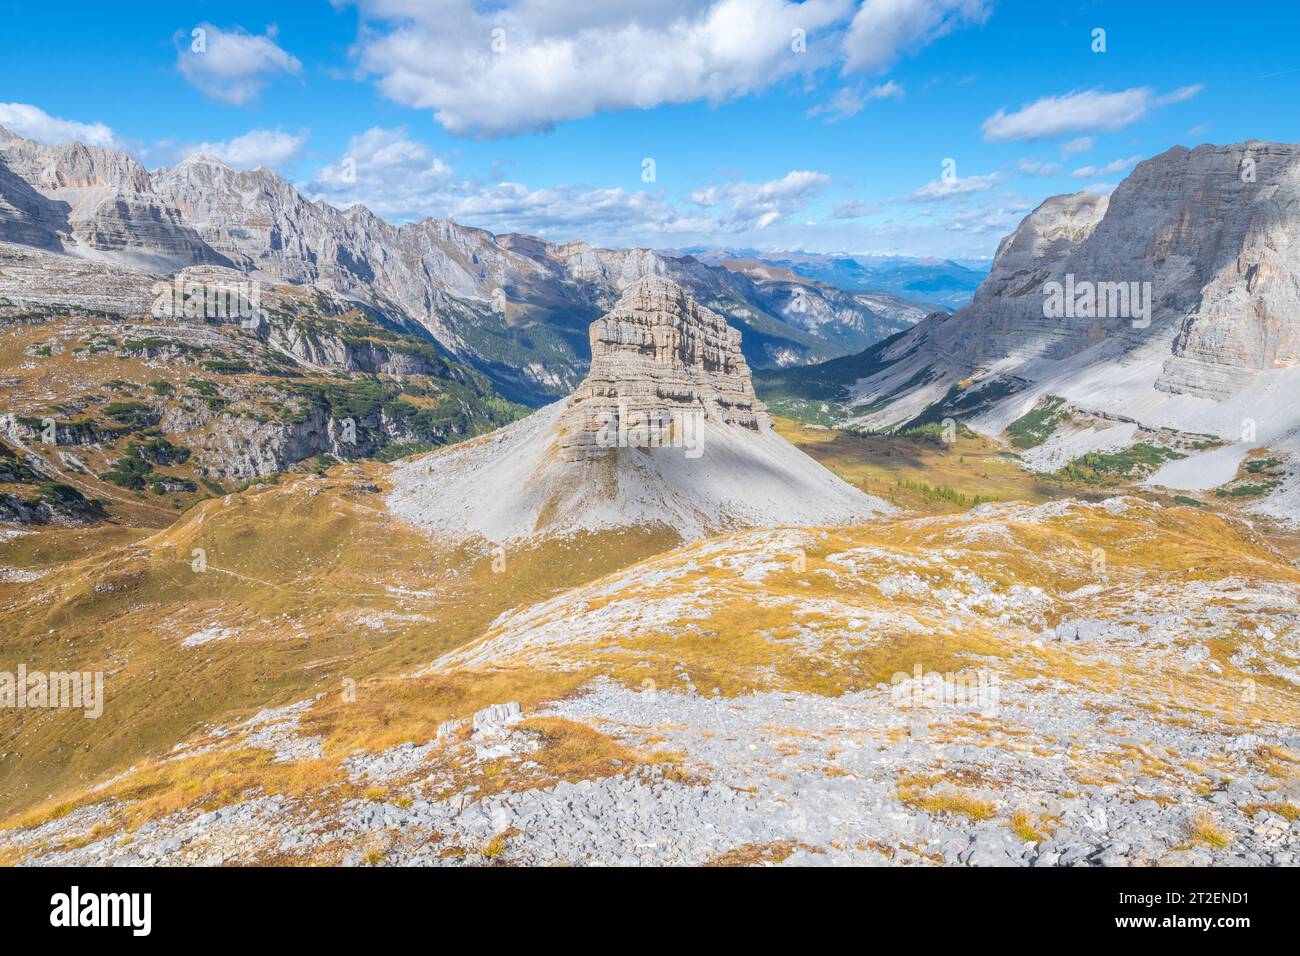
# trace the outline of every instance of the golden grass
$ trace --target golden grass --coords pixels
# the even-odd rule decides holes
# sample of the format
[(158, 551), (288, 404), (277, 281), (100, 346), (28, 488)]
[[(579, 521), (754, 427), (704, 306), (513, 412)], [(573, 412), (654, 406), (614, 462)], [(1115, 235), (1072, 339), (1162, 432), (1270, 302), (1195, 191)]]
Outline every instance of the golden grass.
[(1275, 803), (1258, 803), (1248, 804), (1242, 807), (1243, 812), (1251, 817), (1263, 812), (1270, 812), (1287, 820), (1293, 822), (1300, 818), (1300, 806), (1292, 802), (1279, 802)]
[(1232, 836), (1215, 822), (1208, 814), (1199, 814), (1189, 825), (1189, 838), (1195, 843), (1201, 843), (1217, 849), (1224, 849), (1232, 843)]
[(911, 774), (900, 778), (896, 785), (898, 799), (903, 805), (934, 814), (951, 814), (965, 817), (971, 820), (986, 820), (995, 817), (996, 809), (993, 803), (959, 791), (935, 793), (930, 789), (940, 782), (967, 781), (975, 782), (979, 779), (976, 775), (949, 774), (945, 775), (929, 774)]
[(534, 668), (504, 668), (492, 670), (458, 672), (452, 675), (436, 674), (410, 678), (382, 678), (356, 686), (355, 700), (350, 702), (340, 694), (332, 694), (316, 702), (302, 719), (302, 734), (322, 737), (325, 754), (345, 756), (359, 749), (375, 752), (409, 742), (423, 743), (434, 738), (441, 723), (470, 718), (477, 711), (499, 702), (518, 701), (526, 713), (546, 702), (562, 699), (577, 690), (586, 679), (579, 673), (566, 673)]
[(1014, 812), (1010, 820), (1010, 827), (1019, 839), (1025, 842), (1039, 843), (1048, 838), (1039, 828), (1043, 825), (1034, 819), (1027, 811), (1021, 810)]
[(780, 416), (774, 418), (775, 431), (845, 480), (908, 511), (923, 514), (945, 514), (966, 511), (967, 507), (898, 482), (949, 488), (970, 499), (1041, 502), (1063, 495), (1063, 489), (1020, 468), (1014, 460), (999, 456), (999, 445), (969, 431), (959, 435), (950, 447), (925, 440), (887, 436), (856, 436), (843, 432), (809, 427)]
[(705, 862), (704, 867), (743, 867), (780, 864), (800, 849), (814, 853), (824, 853), (822, 849), (794, 840), (784, 840), (764, 844), (752, 843), (742, 845), (715, 856)]
[[(721, 561), (745, 553), (745, 536), (667, 586), (710, 597), (703, 614), (652, 631), (633, 629), (554, 653), (559, 662), (514, 660), (490, 669), (398, 678), (484, 633), (498, 615), (593, 580), (657, 554), (655, 569), (695, 562), (698, 552), (665, 535), (595, 535), (567, 544), (551, 543), (509, 554), (506, 574), (492, 574), (488, 557), (444, 551), (384, 513), (381, 498), (356, 486), (387, 482), (382, 465), (346, 465), (319, 481), (301, 481), (199, 505), (172, 527), (143, 541), (126, 534), (107, 551), (65, 563), (0, 607), (0, 650), (50, 670), (65, 662), (108, 670), (108, 721), (52, 713), (20, 724), (0, 714), (0, 728), (19, 757), (0, 768), (0, 807), (10, 811), (31, 807), (29, 794), (56, 794), (23, 819), (44, 819), (108, 795), (135, 802), (134, 821), (186, 808), (215, 806), (256, 788), (312, 799), (344, 792), (337, 761), (349, 754), (433, 739), (440, 724), (513, 699), (529, 713), (603, 675), (633, 687), (680, 688), (688, 679), (701, 693), (731, 696), (765, 689), (831, 695), (887, 685), (894, 674), (989, 667), (1008, 677), (1053, 678), (1094, 690), (1115, 690), (1171, 720), (1220, 715), (1235, 668), (1219, 679), (1189, 674), (1156, 677), (1136, 662), (1108, 663), (1086, 647), (1029, 649), (1016, 627), (951, 622), (932, 591), (957, 583), (957, 571), (975, 573), (998, 590), (1035, 585), (1054, 595), (1099, 581), (1090, 564), (1093, 547), (1106, 549), (1108, 588), (1192, 582), (1244, 575), (1266, 582), (1300, 584), (1300, 573), (1243, 530), (1203, 510), (1137, 508), (1128, 514), (1082, 512), (1034, 524), (1006, 521), (1006, 534), (968, 547), (963, 517), (888, 520), (810, 537), (801, 570), (791, 563), (755, 583)], [(584, 724), (535, 717), (521, 726), (542, 740), (532, 772), (505, 761), (476, 770), (486, 791), (562, 779), (589, 779), (657, 764), (687, 779), (667, 755), (638, 751)], [(302, 719), (301, 733), (323, 737), (326, 760), (273, 766), (264, 750), (158, 762), (173, 744), (256, 711), (323, 693)], [(828, 559), (852, 547), (879, 551), (882, 570), (920, 561), (927, 588), (886, 598), (874, 588), (878, 571), (851, 572)], [(969, 795), (930, 793), (930, 785), (900, 785), (900, 799), (931, 812), (990, 819), (994, 805)], [(1123, 779), (1122, 764), (1135, 759), (1146, 774), (1169, 775), (1168, 761), (1141, 750), (1120, 748), (1084, 762), (1079, 774), (1099, 783)], [(1295, 692), (1282, 688), (1227, 720), (1284, 720), (1297, 711)], [(659, 596), (634, 576), (631, 583), (560, 611)], [(920, 629), (849, 627), (848, 620), (863, 610), (911, 616)], [(181, 650), (179, 639), (213, 623), (241, 631), (239, 638)], [(1251, 758), (1279, 778), (1295, 773), (1296, 756), (1274, 747)], [(93, 798), (84, 787), (134, 765), (141, 768)], [(1003, 739), (1018, 732), (963, 717), (971, 733)], [(212, 571), (196, 576), (188, 565), (193, 547), (205, 548)], [(1224, 663), (1240, 641), (1234, 633), (1211, 648)], [(66, 555), (93, 552), (90, 543), (67, 539)], [(357, 621), (364, 614), (384, 617), (383, 627), (369, 629)], [(945, 547), (960, 552), (949, 562), (926, 561)], [(826, 453), (851, 456), (833, 435)], [(341, 692), (344, 677), (355, 681), (355, 698)], [(942, 468), (979, 467), (968, 463), (945, 458)], [(33, 566), (55, 554), (29, 553)]]
[(521, 832), (514, 828), (510, 828), (495, 835), (480, 848), (479, 855), (484, 859), (490, 862), (497, 863), (507, 850), (509, 840)]
[(519, 724), (520, 729), (533, 732), (541, 736), (542, 748), (531, 757), (545, 769), (548, 775), (557, 779), (573, 781), (598, 779), (614, 775), (649, 761), (634, 751), (583, 723), (556, 717), (538, 717), (524, 720)]
[(237, 802), (254, 791), (300, 798), (314, 798), (329, 786), (340, 784), (346, 779), (339, 767), (327, 761), (273, 763), (273, 753), (262, 749), (242, 748), (209, 752), (190, 757), (149, 762), (106, 787), (83, 794), (77, 801), (45, 801), (0, 822), (0, 829), (37, 826), (63, 816), (75, 808), (114, 798), (126, 804), (117, 814), (117, 821), (129, 831), (146, 821), (159, 819), (182, 810), (211, 810)]
[[(542, 687), (558, 698), (577, 685), (563, 676), (534, 674), (535, 682), (501, 681), (501, 696), (484, 684), (484, 695), (457, 712), (455, 687), (436, 688), (434, 706), (424, 706), (380, 678), (421, 668), (443, 652), (480, 635), (497, 615), (624, 565), (677, 542), (659, 532), (590, 535), (573, 541), (548, 543), (509, 554), (507, 574), (492, 573), (490, 555), (436, 549), (428, 538), (385, 514), (380, 496), (364, 487), (386, 485), (387, 466), (367, 463), (336, 466), (325, 479), (288, 481), (260, 492), (203, 502), (165, 532), (61, 565), (39, 580), (13, 589), (20, 596), (0, 606), (0, 653), (44, 670), (105, 670), (105, 720), (89, 721), (66, 709), (19, 721), (13, 712), (0, 713), (0, 731), (17, 757), (0, 763), (0, 814), (21, 810), (45, 795), (65, 796), (170, 749), (206, 726), (237, 722), (260, 710), (325, 693), (321, 713), (341, 699), (346, 679), (357, 684), (353, 718), (339, 710), (328, 746), (374, 746), (431, 736), (438, 722), (504, 700), (537, 701)], [(235, 636), (191, 649), (178, 644), (197, 630), (229, 627)], [(191, 570), (192, 551), (205, 551), (208, 571)]]
[(932, 814), (944, 813), (962, 816), (975, 821), (991, 819), (996, 814), (996, 808), (991, 802), (979, 799), (967, 794), (929, 794), (911, 804)]

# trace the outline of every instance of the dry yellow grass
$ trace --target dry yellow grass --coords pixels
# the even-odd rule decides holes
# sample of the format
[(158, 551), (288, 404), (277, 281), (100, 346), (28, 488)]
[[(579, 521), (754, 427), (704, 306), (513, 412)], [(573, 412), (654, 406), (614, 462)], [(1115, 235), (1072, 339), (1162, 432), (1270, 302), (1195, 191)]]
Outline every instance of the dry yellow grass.
[(518, 835), (520, 831), (514, 828), (510, 828), (495, 835), (483, 845), (479, 852), (480, 856), (488, 862), (498, 863), (508, 847), (509, 840), (514, 836)]
[(913, 805), (932, 814), (944, 813), (963, 816), (971, 820), (989, 820), (996, 814), (996, 808), (992, 803), (967, 794), (931, 794), (920, 798)]
[(1026, 811), (1020, 810), (1013, 814), (1010, 821), (1011, 829), (1021, 841), (1038, 843), (1047, 838), (1045, 833), (1040, 830), (1042, 824)]
[[(349, 738), (348, 717), (336, 715), (330, 745), (376, 746), (413, 739), (441, 720), (473, 713), (454, 706), (456, 698), (474, 695), (451, 687), (430, 707), (392, 693), (393, 684), (374, 679), (411, 672), (482, 632), (499, 613), (546, 597), (676, 543), (659, 532), (596, 535), (523, 549), (508, 555), (508, 574), (493, 573), (490, 555), (435, 548), (428, 538), (385, 514), (381, 496), (388, 468), (373, 463), (334, 467), (325, 479), (300, 479), (260, 491), (201, 503), (166, 531), (63, 564), (35, 582), (5, 590), (15, 596), (0, 608), (0, 652), (35, 669), (105, 671), (105, 719), (92, 722), (67, 709), (33, 714), (0, 713), (0, 727), (14, 756), (0, 763), (0, 816), (73, 793), (143, 760), (165, 754), (206, 726), (238, 721), (265, 707), (282, 705), (324, 692), (327, 700), (341, 701), (345, 687), (355, 686), (357, 732)], [(226, 628), (232, 636), (191, 649), (179, 646), (190, 634)], [(560, 675), (548, 675), (533, 686), (561, 697), (575, 686)], [(539, 700), (523, 685), (515, 696), (483, 697), (480, 707), (506, 699)], [(208, 570), (194, 571), (195, 549), (201, 549)]]
[(823, 853), (822, 849), (792, 840), (786, 840), (763, 844), (752, 843), (740, 846), (712, 858), (704, 863), (704, 867), (744, 867), (768, 864), (769, 865), (782, 863), (796, 851), (801, 849), (813, 853)]
[(83, 796), (79, 801), (41, 805), (3, 823), (5, 827), (34, 825), (58, 818), (80, 805), (115, 799), (125, 803), (118, 819), (129, 829), (182, 810), (208, 810), (234, 803), (252, 791), (313, 799), (328, 787), (342, 783), (346, 779), (337, 764), (324, 760), (275, 763), (271, 750), (240, 748), (231, 750), (218, 750), (179, 759), (152, 761), (106, 787)]
[[(934, 814), (944, 813), (962, 816), (972, 820), (986, 820), (995, 817), (996, 809), (993, 803), (979, 798), (972, 794), (956, 790), (953, 784), (957, 782), (975, 782), (980, 779), (976, 776), (950, 773), (945, 775), (935, 774), (907, 774), (897, 782), (896, 789), (899, 801), (904, 805)], [(935, 793), (932, 788), (941, 782), (947, 784), (949, 789)]]
[[(1208, 644), (1224, 675), (1147, 668), (1140, 654), (1116, 661), (1090, 647), (1030, 646), (1027, 626), (968, 616), (953, 622), (953, 606), (934, 596), (976, 576), (996, 592), (1037, 587), (1053, 597), (1101, 582), (1104, 606), (1119, 606), (1129, 589), (1164, 583), (1172, 589), (1233, 576), (1286, 587), (1300, 584), (1300, 573), (1241, 528), (1203, 511), (1135, 506), (1126, 514), (1084, 509), (1045, 519), (1000, 518), (994, 536), (961, 515), (890, 519), (859, 527), (803, 533), (803, 561), (785, 562), (757, 580), (742, 573), (763, 534), (732, 536), (703, 545), (672, 550), (672, 537), (611, 534), (511, 553), (506, 574), (493, 574), (484, 557), (443, 551), (385, 514), (379, 496), (358, 486), (385, 482), (380, 466), (344, 466), (319, 481), (304, 481), (200, 505), (165, 532), (60, 566), (0, 609), (4, 651), (51, 670), (64, 663), (106, 669), (110, 723), (51, 714), (0, 724), (21, 757), (0, 768), (0, 806), (11, 812), (41, 805), (19, 820), (44, 819), (89, 801), (86, 787), (134, 765), (140, 768), (99, 795), (131, 800), (135, 822), (182, 808), (215, 806), (257, 788), (315, 801), (352, 791), (339, 780), (339, 761), (349, 754), (433, 739), (440, 724), (513, 699), (530, 713), (602, 676), (636, 689), (696, 687), (701, 694), (730, 696), (759, 690), (834, 695), (888, 685), (893, 674), (990, 668), (1005, 676), (1115, 692), (1117, 709), (1146, 706), (1169, 721), (1284, 721), (1300, 712), (1294, 688), (1269, 685), (1267, 699), (1246, 706), (1234, 701), (1243, 672), (1229, 663), (1241, 635), (1221, 635)], [(563, 624), (590, 610), (597, 621), (618, 601), (639, 608), (672, 596), (707, 597), (697, 612), (654, 625), (592, 627), (593, 641), (553, 650), (550, 659), (508, 655), (489, 668), (401, 677), (489, 631), (498, 614), (567, 592), (553, 617)], [(489, 791), (661, 766), (675, 774), (674, 757), (637, 750), (583, 724), (536, 717), (521, 726), (542, 741), (530, 772), (507, 760), (458, 773)], [(325, 760), (298, 765), (272, 765), (265, 750), (160, 761), (177, 741), (201, 739), (206, 727), (236, 723), (259, 709), (304, 699), (322, 693), (302, 720), (302, 733), (323, 737)], [(1170, 760), (1138, 748), (1108, 747), (1076, 758), (1080, 780), (1112, 783), (1138, 772), (1168, 777)], [(933, 793), (930, 784), (900, 782), (900, 800), (928, 811), (989, 820), (994, 804), (968, 793)], [(936, 730), (937, 739), (980, 739), (991, 746), (1029, 747), (1020, 731), (999, 722), (967, 716)], [(213, 624), (233, 628), (237, 637), (182, 650), (181, 637)], [(1295, 756), (1266, 749), (1252, 757), (1277, 777), (1295, 773)], [(921, 585), (887, 594), (877, 587), (885, 576), (914, 569)], [(194, 547), (205, 548), (212, 570), (195, 576), (188, 564)], [(856, 571), (833, 559), (851, 551), (868, 555)], [(1100, 582), (1091, 557), (1098, 546), (1106, 551), (1106, 576)], [(631, 565), (626, 583), (615, 587), (610, 573)], [(1104, 726), (1110, 708), (1097, 707), (1091, 716)], [(396, 785), (372, 797), (391, 800), (402, 788)], [(972, 790), (986, 782), (948, 779)]]
[(970, 506), (920, 489), (922, 485), (934, 489), (947, 487), (971, 500), (978, 496), (985, 501), (1024, 501), (1039, 502), (1062, 496), (1064, 489), (1024, 471), (1015, 461), (1001, 454), (998, 444), (968, 431), (960, 433), (952, 445), (944, 446), (928, 440), (886, 436), (857, 436), (844, 432), (808, 427), (788, 418), (776, 417), (774, 423), (777, 432), (848, 482), (911, 512), (925, 514), (958, 513)]
[(581, 673), (563, 673), (523, 667), (404, 678), (379, 678), (359, 685), (351, 702), (341, 694), (331, 694), (315, 703), (302, 719), (302, 733), (324, 738), (323, 745), (326, 755), (344, 756), (360, 749), (373, 752), (410, 742), (422, 743), (434, 738), (439, 726), (445, 722), (470, 718), (475, 712), (498, 702), (518, 701), (526, 713), (544, 702), (559, 700), (574, 692), (585, 681)]
[(1300, 805), (1290, 802), (1279, 802), (1275, 803), (1255, 803), (1242, 806), (1242, 811), (1251, 816), (1264, 812), (1269, 812), (1293, 822), (1300, 818)]
[(542, 748), (530, 757), (553, 779), (573, 781), (598, 779), (622, 773), (657, 761), (653, 758), (643, 755), (582, 723), (557, 717), (540, 717), (523, 720), (519, 728), (541, 735)]
[(1217, 849), (1224, 849), (1232, 843), (1232, 836), (1207, 814), (1199, 814), (1189, 825), (1189, 838), (1195, 843), (1201, 843)]

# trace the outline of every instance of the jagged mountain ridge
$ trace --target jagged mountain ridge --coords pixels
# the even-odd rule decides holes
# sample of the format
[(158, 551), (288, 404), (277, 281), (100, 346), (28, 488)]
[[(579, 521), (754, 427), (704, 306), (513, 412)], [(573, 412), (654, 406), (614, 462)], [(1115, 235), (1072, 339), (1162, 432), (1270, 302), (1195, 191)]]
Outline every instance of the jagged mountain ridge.
[(163, 273), (195, 264), (221, 265), (291, 283), (311, 284), (376, 305), (401, 309), (429, 330), (442, 347), (488, 374), (508, 396), (534, 404), (567, 394), (587, 371), (586, 326), (615, 302), (622, 288), (644, 275), (668, 275), (744, 331), (746, 357), (757, 366), (795, 364), (852, 352), (918, 317), (903, 303), (850, 296), (828, 302), (828, 290), (809, 281), (796, 304), (789, 289), (764, 289), (744, 275), (648, 249), (601, 250), (582, 242), (556, 243), (519, 235), (501, 235), (435, 218), (394, 227), (359, 204), (344, 211), (307, 197), (270, 170), (236, 171), (210, 156), (195, 155), (172, 167), (150, 172), (124, 152), (76, 143), (47, 147), (0, 129), (0, 239)]

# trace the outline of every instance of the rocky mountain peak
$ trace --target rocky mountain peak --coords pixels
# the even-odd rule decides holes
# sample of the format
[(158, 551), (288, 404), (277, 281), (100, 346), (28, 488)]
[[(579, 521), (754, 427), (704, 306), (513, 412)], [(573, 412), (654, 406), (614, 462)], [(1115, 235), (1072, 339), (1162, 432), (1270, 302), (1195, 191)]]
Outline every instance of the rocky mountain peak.
[(209, 153), (199, 152), (186, 156), (178, 165), (179, 167), (202, 166), (214, 166), (223, 169), (230, 169), (231, 167), (221, 159)]
[(771, 426), (765, 407), (755, 396), (749, 367), (740, 350), (741, 335), (720, 316), (696, 303), (679, 284), (659, 276), (646, 276), (628, 285), (613, 310), (590, 325), (592, 370), (574, 393), (565, 421), (564, 449), (571, 459), (599, 457), (622, 444), (618, 437), (636, 431), (638, 444), (657, 446), (683, 437), (677, 432), (692, 427), (691, 416), (759, 431)]

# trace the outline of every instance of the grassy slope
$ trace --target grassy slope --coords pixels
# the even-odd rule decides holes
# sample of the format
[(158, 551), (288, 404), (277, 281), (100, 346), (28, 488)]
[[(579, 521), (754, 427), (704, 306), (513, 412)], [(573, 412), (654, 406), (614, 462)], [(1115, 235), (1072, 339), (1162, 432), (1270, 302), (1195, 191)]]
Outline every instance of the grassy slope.
[[(493, 573), (490, 556), (439, 551), (429, 539), (389, 517), (382, 507), (383, 465), (337, 466), (326, 479), (303, 478), (264, 490), (201, 503), (164, 532), (62, 564), (32, 584), (0, 584), (0, 669), (105, 670), (107, 709), (97, 722), (66, 711), (5, 711), (0, 718), (7, 754), (0, 762), (0, 800), (11, 809), (90, 782), (151, 754), (162, 753), (205, 724), (220, 723), (340, 685), (341, 680), (411, 670), (477, 634), (503, 610), (536, 600), (674, 544), (659, 533), (598, 537), (507, 555), (508, 574)], [(83, 553), (85, 532), (44, 531), (17, 539), (33, 560)], [(194, 633), (230, 629), (232, 636), (189, 649), (179, 644)], [(190, 569), (196, 547), (206, 551), (207, 572)], [(119, 541), (106, 532), (101, 544)]]
[[(397, 679), (484, 633), (501, 612), (529, 605), (646, 559), (674, 562), (674, 540), (660, 535), (604, 535), (507, 556), (507, 574), (493, 574), (488, 556), (444, 552), (382, 511), (383, 465), (357, 464), (334, 467), (326, 479), (300, 478), (260, 491), (200, 503), (169, 528), (143, 540), (139, 530), (111, 525), (85, 530), (47, 529), (4, 543), (7, 565), (51, 569), (37, 583), (0, 585), (0, 668), (106, 669), (109, 702), (100, 722), (56, 711), (0, 714), (8, 752), (0, 763), (0, 811), (55, 805), (131, 765), (145, 768), (120, 785), (120, 796), (156, 800), (150, 812), (165, 812), (179, 801), (232, 801), (247, 785), (311, 789), (338, 777), (335, 761), (355, 748), (374, 750), (407, 740), (427, 741), (440, 723), (502, 700), (521, 700), (527, 708), (572, 692), (589, 677), (602, 674), (640, 686), (647, 678), (669, 687), (682, 682), (685, 666), (698, 686), (734, 693), (771, 685), (821, 694), (866, 687), (916, 659), (933, 669), (954, 667), (971, 657), (1017, 657), (996, 632), (978, 628), (944, 631), (946, 610), (919, 608), (929, 637), (905, 633), (833, 662), (789, 652), (790, 640), (832, 622), (821, 612), (796, 611), (812, 599), (853, 605), (851, 593), (806, 591), (807, 574), (727, 589), (702, 626), (716, 640), (683, 643), (681, 633), (643, 634), (633, 642), (612, 639), (572, 660), (570, 671), (521, 664), (501, 670)], [(970, 558), (1004, 587), (1016, 582), (1063, 590), (1086, 584), (1093, 547), (1102, 546), (1123, 574), (1196, 577), (1249, 571), (1264, 580), (1292, 580), (1295, 571), (1211, 513), (1183, 508), (1151, 522), (1103, 521), (1090, 528), (1024, 530), (1014, 554)], [(922, 438), (859, 437), (777, 420), (778, 431), (848, 480), (917, 514), (954, 516), (966, 508), (938, 488), (990, 500), (1043, 502), (1072, 490), (1026, 473), (983, 438), (964, 432), (951, 450)], [(325, 738), (327, 760), (310, 779), (289, 779), (253, 754), (231, 772), (223, 762), (163, 766), (154, 761), (183, 739), (202, 739), (207, 729), (322, 692), (305, 725)], [(943, 533), (902, 520), (834, 534), (806, 552), (810, 570), (826, 569), (830, 551), (847, 547), (895, 548), (902, 557), (942, 545)], [(229, 627), (232, 636), (191, 649), (178, 646), (192, 633)], [(338, 702), (343, 677), (359, 681), (357, 704)], [(198, 575), (189, 569), (194, 547), (206, 549), (209, 571)], [(719, 583), (706, 567), (689, 584), (697, 594)], [(1078, 679), (1115, 679), (1114, 671), (1088, 664)], [(1050, 567), (1040, 557), (1066, 552), (1069, 565)], [(1225, 662), (1235, 647), (1223, 640), (1214, 653)]]
[[(139, 406), (152, 417), (214, 403), (234, 416), (261, 421), (288, 421), (302, 415), (311, 403), (328, 404), (334, 418), (363, 414), (385, 401), (392, 415), (403, 413), (458, 428), (463, 435), (475, 435), (509, 421), (524, 411), (495, 395), (484, 378), (445, 359), (431, 345), (414, 336), (395, 332), (357, 314), (327, 318), (303, 311), (302, 327), (319, 327), (354, 344), (367, 339), (394, 352), (417, 354), (431, 363), (436, 374), (407, 376), (404, 380), (353, 373), (325, 373), (297, 367), (247, 333), (234, 328), (222, 329), (223, 355), (254, 360), (268, 370), (264, 355), (271, 355), (286, 374), (263, 374), (256, 370), (224, 374), (207, 369), (196, 359), (189, 362), (166, 361), (130, 353), (124, 346), (151, 338), (134, 326), (94, 319), (55, 319), (29, 326), (6, 326), (0, 337), (0, 399), (6, 412), (34, 419), (52, 418), (61, 425), (95, 425), (101, 433), (117, 428), (120, 436), (93, 444), (57, 446), (28, 442), (62, 481), (90, 498), (102, 500), (116, 520), (147, 527), (164, 527), (197, 501), (213, 496), (215, 489), (206, 485), (197, 453), (209, 439), (209, 431), (226, 427), (222, 418), (189, 433), (166, 429), (166, 440), (191, 454), (187, 460), (153, 466), (143, 489), (135, 490), (100, 479), (133, 443), (141, 446), (160, 430), (113, 417), (115, 407)], [(161, 475), (191, 481), (195, 490), (155, 493), (149, 485)], [(67, 466), (58, 453), (75, 455), (84, 465), (84, 472)], [(28, 498), (33, 489), (4, 484), (0, 490)], [(231, 490), (240, 483), (222, 478), (221, 490)], [(30, 354), (48, 347), (52, 354)]]
[[(972, 432), (962, 430), (951, 447), (925, 438), (862, 436), (834, 430), (813, 428), (789, 419), (776, 418), (776, 431), (847, 481), (908, 511), (919, 513), (951, 513), (964, 510), (977, 495), (983, 501), (1020, 501), (1039, 502), (1064, 495), (1062, 487), (1025, 471), (1015, 461), (1000, 454), (997, 445)], [(966, 499), (966, 504), (939, 492), (946, 487)]]
[[(168, 667), (168, 658), (190, 662), (187, 668), (134, 679), (135, 697), (118, 696), (112, 705), (175, 710), (206, 699), (212, 715), (240, 716), (259, 704), (301, 698), (313, 690), (327, 691), (306, 713), (300, 732), (323, 737), (324, 757), (303, 763), (279, 764), (252, 748), (150, 761), (188, 721), (171, 713), (170, 732), (147, 749), (139, 739), (113, 765), (138, 767), (103, 793), (86, 793), (83, 776), (55, 775), (65, 789), (25, 818), (38, 821), (111, 794), (125, 801), (124, 826), (185, 807), (211, 808), (236, 801), (252, 786), (321, 807), (357, 795), (339, 764), (348, 754), (432, 739), (442, 721), (466, 718), (487, 704), (518, 699), (529, 712), (599, 676), (636, 688), (686, 689), (729, 696), (761, 690), (833, 695), (876, 687), (919, 663), (927, 672), (989, 667), (1008, 678), (1105, 691), (1174, 722), (1201, 721), (1242, 729), (1297, 720), (1300, 698), (1288, 681), (1254, 673), (1261, 686), (1257, 702), (1240, 698), (1245, 673), (1231, 659), (1244, 643), (1271, 654), (1253, 626), (1259, 615), (1248, 606), (1185, 607), (1204, 618), (1202, 637), (1221, 671), (1158, 666), (1172, 650), (1155, 645), (1033, 645), (1036, 612), (960, 609), (944, 594), (969, 592), (973, 577), (988, 582), (999, 595), (1037, 587), (1052, 605), (1047, 623), (1078, 609), (1070, 595), (1086, 586), (1102, 586), (1106, 595), (1094, 605), (1117, 618), (1226, 581), (1251, 581), (1251, 588), (1300, 586), (1300, 573), (1240, 527), (1199, 509), (1168, 510), (1139, 505), (1121, 513), (1078, 506), (1068, 514), (1003, 516), (988, 526), (965, 515), (903, 518), (860, 527), (800, 532), (743, 532), (635, 561), (624, 551), (609, 563), (628, 567), (567, 591), (555, 605), (530, 614), (521, 625), (572, 628), (586, 640), (539, 651), (525, 645), (471, 669), (397, 679), (392, 677), (460, 639), (420, 624), (387, 640), (339, 627), (340, 617), (296, 640), (277, 619), (241, 645), (208, 645), (189, 655), (169, 645), (150, 655), (144, 637), (131, 643), (148, 668)], [(588, 728), (558, 722), (545, 728), (549, 747), (528, 779), (497, 775), (492, 764), (446, 767), (448, 793), (472, 783), (487, 792), (612, 773), (656, 758), (629, 752)], [(477, 580), (474, 566), (443, 620), (453, 629), (511, 634), (521, 621), (494, 632), (488, 621), (515, 599), (527, 604), (551, 593), (543, 572), (566, 558), (545, 553), (522, 559), (508, 574)], [(364, 585), (340, 586), (360, 571), (350, 563), (295, 587), (311, 607), (332, 613), (321, 583), (337, 590), (339, 603), (369, 603)], [(383, 534), (402, 555), (372, 551), (389, 577), (411, 562), (410, 543), (388, 526)], [(68, 750), (66, 734), (84, 723), (19, 739), (23, 746)], [(357, 702), (346, 702), (337, 691), (339, 674), (358, 674)], [(918, 575), (925, 586), (900, 592), (883, 584), (896, 575)], [(95, 753), (116, 743), (106, 718), (94, 731)], [(6, 803), (13, 810), (41, 802), (31, 790)], [(347, 511), (347, 491), (334, 489), (329, 507)], [(1104, 575), (1093, 565), (1097, 547), (1108, 556)], [(214, 741), (195, 724), (191, 744)], [(348, 644), (377, 644), (370, 656)], [(379, 542), (369, 538), (353, 545), (373, 550)], [(189, 531), (167, 542), (190, 544)], [(646, 541), (647, 554), (666, 543)]]

